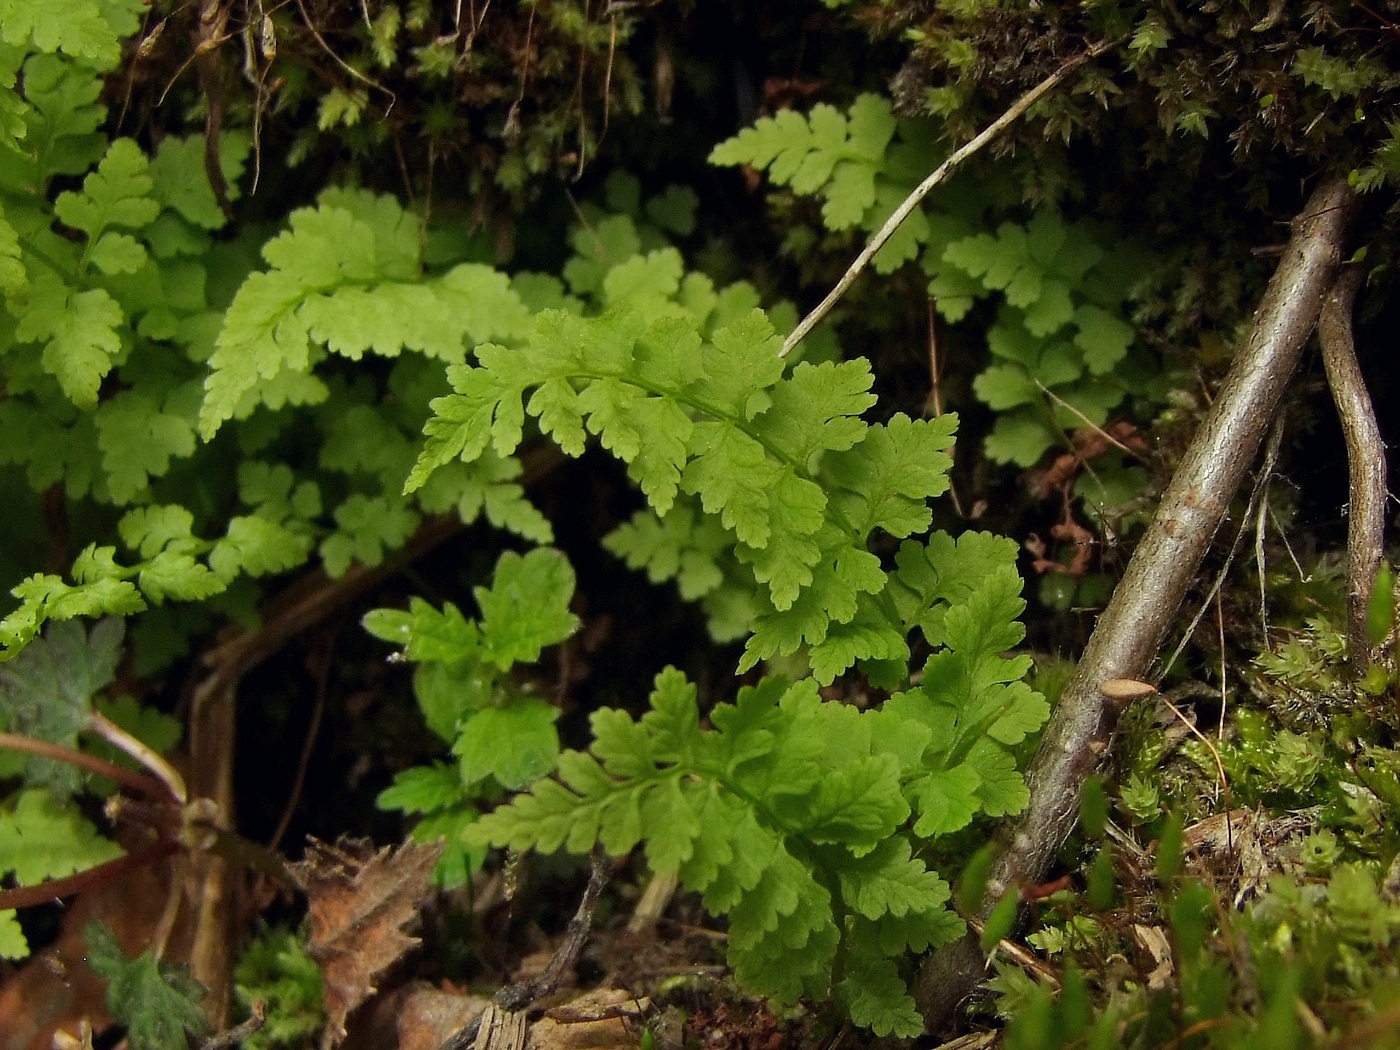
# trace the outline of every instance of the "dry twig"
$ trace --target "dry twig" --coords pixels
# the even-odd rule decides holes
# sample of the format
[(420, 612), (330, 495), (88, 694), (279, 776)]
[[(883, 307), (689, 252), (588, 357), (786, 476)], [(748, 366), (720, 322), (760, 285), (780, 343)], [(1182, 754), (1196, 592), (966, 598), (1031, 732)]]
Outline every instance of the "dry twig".
[(1103, 41), (1067, 60), (1054, 72), (1024, 94), (977, 136), (956, 150), (912, 191), (890, 216), (822, 302), (807, 315), (785, 341), (778, 356), (786, 357), (829, 312), (848, 290), (873, 257), (932, 189), (943, 182), (967, 160), (999, 136), (1037, 102), (1055, 88), (1084, 63), (1108, 51), (1120, 41)]

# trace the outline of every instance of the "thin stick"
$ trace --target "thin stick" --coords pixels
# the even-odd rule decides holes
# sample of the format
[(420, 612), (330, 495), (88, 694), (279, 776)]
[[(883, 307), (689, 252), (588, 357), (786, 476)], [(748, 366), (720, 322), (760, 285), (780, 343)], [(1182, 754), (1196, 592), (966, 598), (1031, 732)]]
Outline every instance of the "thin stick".
[(999, 136), (1032, 106), (1061, 83), (1081, 65), (1113, 48), (1119, 40), (1101, 42), (1065, 62), (1053, 73), (1023, 95), (977, 136), (956, 150), (912, 191), (892, 214), (822, 302), (805, 317), (784, 343), (779, 356), (786, 357), (835, 306), (874, 256), (930, 191), (945, 180), (967, 160)]
[(1102, 438), (1107, 442), (1135, 460), (1141, 462), (1143, 457), (1123, 443), (1119, 441), (1101, 427), (1095, 423), (1076, 406), (1062, 398), (1043, 384), (1039, 379), (1034, 379), (1035, 384), (1042, 394), (1053, 401), (1060, 407), (1064, 408), (1083, 422), (1085, 426)]

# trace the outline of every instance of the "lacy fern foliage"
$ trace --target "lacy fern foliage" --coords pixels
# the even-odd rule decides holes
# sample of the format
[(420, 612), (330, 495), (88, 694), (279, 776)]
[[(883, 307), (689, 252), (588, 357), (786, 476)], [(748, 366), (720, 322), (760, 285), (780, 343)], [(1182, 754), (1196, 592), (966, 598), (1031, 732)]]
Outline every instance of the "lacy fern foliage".
[(526, 795), (482, 818), (470, 835), (494, 844), (585, 853), (598, 843), (615, 856), (629, 851), (645, 837), (648, 862), (657, 873), (678, 873), (687, 888), (702, 894), (707, 909), (730, 918), (729, 956), (737, 977), (749, 988), (784, 1001), (828, 994), (835, 982), (854, 1019), (883, 1033), (916, 1034), (922, 1027), (895, 964), (905, 950), (944, 943), (961, 933), (962, 923), (948, 908), (949, 886), (915, 857), (900, 830), (911, 810), (900, 789), (901, 760), (884, 739), (881, 716), (822, 701), (811, 678), (790, 685), (774, 677), (740, 690), (736, 702), (710, 711), (711, 729), (702, 728), (693, 685), (672, 668), (658, 676), (649, 711), (639, 722), (616, 710), (594, 715), (591, 753), (565, 752), (560, 759), (559, 780), (542, 780)]
[[(1011, 213), (1020, 200), (997, 178), (975, 181), (963, 174), (935, 191), (924, 205), (914, 210), (872, 260), (875, 271), (886, 274), (917, 258), (939, 313), (951, 323), (963, 319), (978, 299), (993, 295), (999, 300), (998, 316), (986, 339), (995, 362), (976, 379), (975, 393), (999, 415), (986, 447), (991, 459), (1030, 467), (1049, 449), (1063, 444), (1065, 432), (1085, 426), (1102, 426), (1131, 391), (1140, 391), (1156, 371), (1143, 356), (1128, 357), (1137, 335), (1126, 316), (1134, 287), (1154, 266), (1152, 258), (1091, 224), (1066, 222), (1053, 208), (1040, 208), (1026, 221), (1007, 220), (988, 233), (994, 215)], [(763, 119), (715, 148), (710, 161), (723, 165), (749, 165), (766, 171), (771, 181), (802, 196), (821, 196), (823, 223), (833, 232), (855, 227), (872, 234), (947, 153), (929, 121), (895, 119), (888, 99), (862, 94), (845, 114), (824, 103), (803, 116), (787, 109)]]
[(422, 815), (413, 834), (421, 842), (446, 841), (435, 873), (444, 887), (461, 886), (484, 859), (484, 849), (468, 845), (462, 834), (476, 820), (485, 799), (527, 786), (554, 768), (560, 747), (556, 726), (559, 709), (522, 689), (510, 675), (517, 666), (535, 663), (545, 649), (569, 638), (579, 623), (569, 609), (575, 582), (572, 568), (560, 552), (540, 547), (522, 556), (509, 551), (499, 558), (491, 584), (473, 590), (482, 618), (470, 622), (449, 602), (440, 611), (420, 599), (413, 599), (408, 610), (376, 609), (365, 616), (364, 627), (380, 639), (403, 646), (404, 657), (417, 665), (413, 687), (428, 727), (453, 749), (457, 764), (436, 763), (403, 770), (377, 800), (381, 808)]
[[(942, 944), (962, 933), (962, 921), (948, 908), (949, 886), (917, 856), (923, 840), (964, 827), (977, 813), (1015, 813), (1027, 797), (1011, 748), (1040, 726), (1049, 712), (1044, 700), (1021, 682), (1027, 661), (1002, 658), (1001, 651), (1019, 640), (1020, 582), (1007, 559), (973, 591), (948, 581), (952, 599), (934, 597), (936, 582), (918, 603), (943, 646), (928, 662), (920, 685), (869, 711), (821, 700), (814, 678), (790, 684), (774, 676), (740, 690), (735, 702), (714, 707), (703, 725), (693, 685), (672, 668), (659, 674), (644, 717), (604, 709), (593, 716), (594, 743), (588, 753), (567, 751), (559, 758), (558, 779), (546, 779), (479, 821), (466, 836), (489, 844), (583, 853), (598, 845), (617, 856), (643, 842), (652, 871), (678, 874), (686, 887), (701, 894), (708, 910), (730, 917), (729, 960), (744, 985), (784, 1001), (834, 992), (853, 1020), (883, 1034), (915, 1035), (923, 1029), (898, 966), (905, 952)], [(973, 569), (972, 547), (998, 545), (973, 536), (964, 562)]]
[(860, 659), (896, 659), (909, 654), (880, 597), (888, 578), (866, 543), (876, 528), (901, 538), (926, 529), (931, 519), (924, 500), (946, 490), (955, 416), (923, 422), (896, 415), (887, 425), (867, 425), (859, 415), (873, 404), (866, 361), (798, 366), (788, 375), (776, 352), (780, 339), (759, 311), (704, 336), (682, 310), (650, 320), (635, 311), (618, 308), (598, 318), (581, 318), (562, 311), (544, 311), (526, 348), (514, 350), (490, 343), (476, 349), (477, 364), (449, 368), (454, 393), (434, 401), (425, 448), (408, 479), (410, 491), (425, 483), (435, 470), (458, 459), (472, 461), (490, 449), (498, 456), (511, 455), (523, 440), (527, 415), (568, 454), (580, 455), (590, 433), (622, 461), (657, 513), (667, 515), (682, 494), (693, 498), (728, 531), (735, 554), (756, 580), (761, 611), (741, 667), (808, 646), (820, 678), (827, 682)]

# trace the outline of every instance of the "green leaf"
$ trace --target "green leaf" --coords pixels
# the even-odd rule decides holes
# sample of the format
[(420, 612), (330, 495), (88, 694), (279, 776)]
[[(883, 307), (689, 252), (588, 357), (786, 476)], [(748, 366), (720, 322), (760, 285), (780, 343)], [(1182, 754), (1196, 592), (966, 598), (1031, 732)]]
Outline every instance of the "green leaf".
[(1365, 621), (1367, 638), (1371, 645), (1379, 645), (1388, 638), (1395, 627), (1396, 619), (1395, 588), (1395, 578), (1389, 562), (1383, 560), (1377, 571), (1368, 603)]
[(135, 958), (128, 957), (110, 929), (94, 919), (83, 929), (88, 947), (87, 961), (97, 975), (107, 982), (106, 1002), (113, 1015), (125, 1025), (132, 1050), (186, 1050), (189, 1036), (203, 1037), (208, 1029), (208, 1022), (198, 1004), (206, 992), (184, 969), (157, 959), (148, 951)]
[(1017, 364), (998, 364), (987, 368), (974, 379), (974, 390), (980, 400), (995, 411), (1000, 412), (1022, 405), (1039, 403), (1043, 395), (1025, 368)]
[(896, 917), (942, 908), (952, 895), (948, 884), (912, 855), (908, 840), (887, 836), (878, 847), (865, 856), (854, 860), (839, 873), (842, 898), (857, 914), (872, 920), (888, 915)]
[(120, 305), (103, 289), (75, 290), (51, 272), (41, 272), (34, 281), (28, 303), (18, 319), (14, 335), (19, 342), (43, 342), (43, 368), (57, 379), (65, 395), (79, 408), (91, 408), (96, 405), (98, 390), (123, 345), (116, 329), (126, 321)]
[(196, 561), (190, 554), (173, 551), (165, 551), (140, 567), (138, 578), (142, 593), (153, 603), (159, 604), (168, 599), (183, 601), (199, 601), (225, 591), (226, 583), (212, 569)]
[(434, 879), (445, 889), (451, 890), (464, 886), (483, 864), (488, 852), (484, 846), (468, 841), (469, 833), (480, 815), (473, 805), (460, 804), (428, 814), (415, 825), (412, 834), (413, 841), (425, 844), (441, 843), (442, 851), (434, 871)]
[(194, 420), (182, 412), (170, 411), (149, 395), (135, 390), (125, 390), (104, 401), (95, 414), (99, 448), (103, 457), (103, 467), (107, 474), (109, 492), (114, 502), (121, 504), (129, 503), (146, 490), (152, 479), (163, 477), (169, 470), (172, 460), (191, 457), (195, 450)]
[(0, 39), (22, 50), (32, 44), (35, 50), (47, 53), (61, 52), (104, 70), (116, 64), (120, 54), (118, 33), (104, 15), (104, 9), (118, 7), (89, 0), (0, 0)]
[(501, 670), (507, 670), (515, 664), (535, 662), (545, 647), (564, 641), (578, 627), (578, 618), (568, 611), (575, 585), (573, 570), (564, 554), (548, 548), (536, 548), (523, 556), (507, 551), (498, 560), (490, 588), (476, 587), (473, 592), (482, 614), (481, 627), (483, 658), (493, 663)]
[[(890, 593), (896, 602), (901, 622), (918, 626), (931, 646), (948, 645), (944, 622), (951, 604), (966, 602), (980, 589), (987, 578), (996, 576), (1007, 590), (1012, 587), (1012, 577), (1005, 574), (1008, 569), (1014, 574), (1018, 550), (1015, 541), (986, 532), (968, 532), (956, 538), (941, 530), (930, 535), (925, 542), (907, 541), (901, 545), (896, 558), (897, 570)], [(1005, 607), (1010, 610), (1014, 595)], [(1017, 581), (1014, 594), (1020, 593)]]
[(1046, 451), (1060, 443), (1060, 433), (1045, 419), (1042, 411), (1013, 411), (999, 416), (985, 444), (988, 457), (995, 462), (1011, 463), (1024, 468), (1032, 467), (1039, 461)]
[(196, 542), (192, 536), (193, 516), (190, 511), (180, 505), (155, 505), (135, 508), (124, 515), (118, 524), (118, 532), (126, 546), (138, 552), (142, 558), (152, 558), (167, 548), (188, 549)]
[(472, 715), (460, 730), (452, 751), (459, 757), (459, 769), (462, 782), (469, 787), (490, 775), (508, 789), (520, 789), (552, 770), (559, 751), (558, 735), (554, 724), (560, 713), (558, 708), (539, 700), (522, 699), (501, 707), (488, 707)]
[(49, 574), (33, 574), (11, 590), (11, 594), (21, 600), (21, 606), (0, 621), (0, 641), (4, 646), (3, 659), (11, 659), (33, 639), (47, 620), (66, 620), (81, 616), (126, 615), (144, 610), (146, 606), (135, 586), (127, 581), (113, 578), (100, 578), (69, 585), (59, 577)]
[(893, 959), (877, 957), (853, 957), (846, 977), (835, 986), (834, 993), (852, 1022), (871, 1029), (878, 1037), (897, 1036), (903, 1038), (914, 1038), (924, 1033), (924, 1022), (908, 992), (906, 983)]
[(950, 769), (934, 770), (910, 782), (906, 787), (918, 817), (914, 828), (916, 835), (930, 837), (951, 833), (965, 827), (982, 808), (978, 793), (982, 779), (971, 765), (963, 763)]
[(870, 427), (865, 439), (854, 449), (831, 457), (830, 475), (835, 483), (857, 499), (842, 500), (841, 508), (860, 536), (878, 527), (898, 538), (926, 530), (931, 517), (925, 501), (946, 491), (958, 418), (953, 412), (929, 420), (913, 420), (899, 412), (886, 425)]
[[(227, 220), (210, 184), (206, 161), (206, 138), (200, 134), (183, 137), (170, 135), (162, 138), (148, 167), (151, 184), (150, 196), (194, 226), (210, 231), (222, 228)], [(240, 195), (238, 182), (251, 149), (250, 137), (236, 130), (224, 129), (218, 140), (220, 164), (230, 202), (238, 200)]]
[(649, 200), (646, 205), (647, 217), (664, 229), (681, 237), (688, 237), (694, 232), (699, 199), (695, 191), (689, 186), (671, 185), (660, 195)]
[(413, 767), (397, 773), (391, 786), (382, 791), (376, 798), (376, 807), (385, 810), (396, 810), (412, 814), (426, 814), (453, 806), (463, 801), (464, 785), (457, 767), (444, 763), (435, 763), (430, 766)]
[(389, 609), (376, 609), (367, 614), (361, 623), (369, 633), (392, 644), (405, 646), (405, 658), (416, 661), (476, 661), (480, 647), (480, 634), (476, 624), (468, 621), (453, 603), (444, 603), (441, 613), (420, 598), (411, 598), (408, 612)]
[(149, 225), (159, 213), (160, 205), (150, 196), (153, 184), (148, 171), (147, 156), (133, 140), (124, 138), (113, 141), (96, 169), (84, 179), (82, 194), (68, 190), (58, 195), (54, 205), (54, 213), (64, 224), (88, 234), (90, 242), (94, 242), (100, 234), (112, 227), (139, 229)]
[(1083, 351), (1085, 363), (1093, 375), (1104, 375), (1122, 360), (1135, 337), (1134, 330), (1122, 320), (1099, 307), (1084, 304), (1075, 311), (1074, 322), (1079, 330), (1073, 342)]
[(355, 561), (369, 566), (377, 565), (384, 559), (386, 552), (402, 548), (419, 524), (419, 516), (396, 498), (387, 496), (371, 497), (358, 494), (349, 497), (334, 513), (337, 530), (321, 542), (320, 552), (328, 574), (340, 578)]
[(674, 578), (682, 599), (693, 601), (713, 592), (724, 583), (724, 572), (719, 563), (722, 555), (733, 547), (728, 534), (716, 520), (697, 513), (696, 508), (685, 502), (677, 503), (666, 515), (659, 516), (643, 511), (607, 535), (602, 542), (605, 548), (625, 561), (629, 568), (644, 569), (653, 584)]
[(1004, 816), (1020, 812), (1029, 801), (1029, 791), (1021, 774), (1017, 769), (1014, 757), (988, 739), (982, 739), (973, 744), (967, 755), (967, 764), (976, 770), (980, 781), (977, 792), (982, 811), (991, 816)]
[(0, 910), (0, 958), (19, 960), (29, 957), (30, 947), (13, 909)]
[(91, 823), (73, 805), (63, 803), (47, 790), (29, 787), (19, 792), (12, 807), (0, 811), (0, 871), (11, 873), (21, 886), (36, 885), (48, 879), (64, 877), (122, 855), (121, 847), (99, 835)]
[(244, 515), (231, 518), (224, 538), (219, 541), (209, 555), (209, 565), (221, 579), (230, 580), (241, 573), (253, 576), (260, 576), (288, 571), (304, 563), (311, 545), (311, 540), (287, 527), (257, 515)]
[(0, 296), (9, 302), (19, 299), (29, 288), (29, 278), (23, 263), (23, 259), (18, 232), (4, 217), (3, 207), (0, 207)]
[(808, 804), (802, 833), (812, 841), (819, 843), (842, 843), (858, 854), (872, 849), (887, 839), (909, 815), (909, 808), (900, 791), (898, 763), (892, 756), (878, 755), (834, 769), (821, 780), (815, 797)]
[[(11, 662), (0, 665), (0, 719), (9, 731), (73, 747), (77, 734), (88, 722), (95, 695), (112, 681), (121, 656), (124, 628), (121, 620), (111, 619), (97, 623), (89, 634), (79, 622), (51, 623), (42, 639), (31, 644)], [(52, 787), (66, 797), (78, 788), (79, 775), (74, 766), (31, 756), (27, 769), (28, 780)]]
[[(207, 439), (228, 419), (244, 417), (261, 402), (275, 406), (282, 397), (277, 385), (291, 375), (309, 379), (312, 367), (326, 350), (356, 360), (368, 352), (393, 357), (408, 349), (452, 364), (464, 359), (466, 338), (517, 338), (527, 330), (528, 311), (505, 276), (479, 264), (460, 264), (443, 275), (425, 280), (420, 273), (418, 221), (392, 199), (357, 191), (329, 190), (316, 207), (294, 210), (287, 230), (264, 245), (263, 254), (272, 269), (248, 276), (228, 309), (211, 358), (199, 429)], [(304, 397), (324, 396), (324, 388), (310, 387)]]
[(775, 184), (790, 185), (797, 194), (823, 194), (826, 198), (822, 214), (829, 228), (839, 230), (858, 224), (877, 201), (876, 181), (896, 125), (888, 99), (867, 93), (857, 98), (846, 115), (827, 104), (816, 105), (805, 118), (791, 110), (781, 110), (771, 118), (765, 118), (714, 148), (709, 159), (715, 165), (745, 165), (768, 170)]

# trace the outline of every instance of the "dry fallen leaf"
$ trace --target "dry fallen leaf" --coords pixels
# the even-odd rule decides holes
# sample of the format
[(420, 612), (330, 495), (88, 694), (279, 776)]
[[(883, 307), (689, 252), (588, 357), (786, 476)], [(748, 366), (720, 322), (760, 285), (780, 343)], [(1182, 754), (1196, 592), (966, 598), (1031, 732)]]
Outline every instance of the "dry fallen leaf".
[(304, 859), (290, 868), (308, 898), (311, 922), (309, 953), (322, 969), (330, 1041), (333, 1046), (346, 1036), (345, 1017), (375, 992), (378, 977), (419, 941), (402, 929), (417, 918), (419, 906), (431, 890), (431, 874), (442, 847), (408, 842), (395, 849), (385, 848), (376, 852), (368, 841), (343, 839), (333, 846), (311, 838)]
[(485, 997), (459, 994), (433, 989), (424, 989), (412, 992), (404, 1002), (397, 1018), (398, 1050), (438, 1050), (446, 1040), (481, 1016), (490, 1001)]

